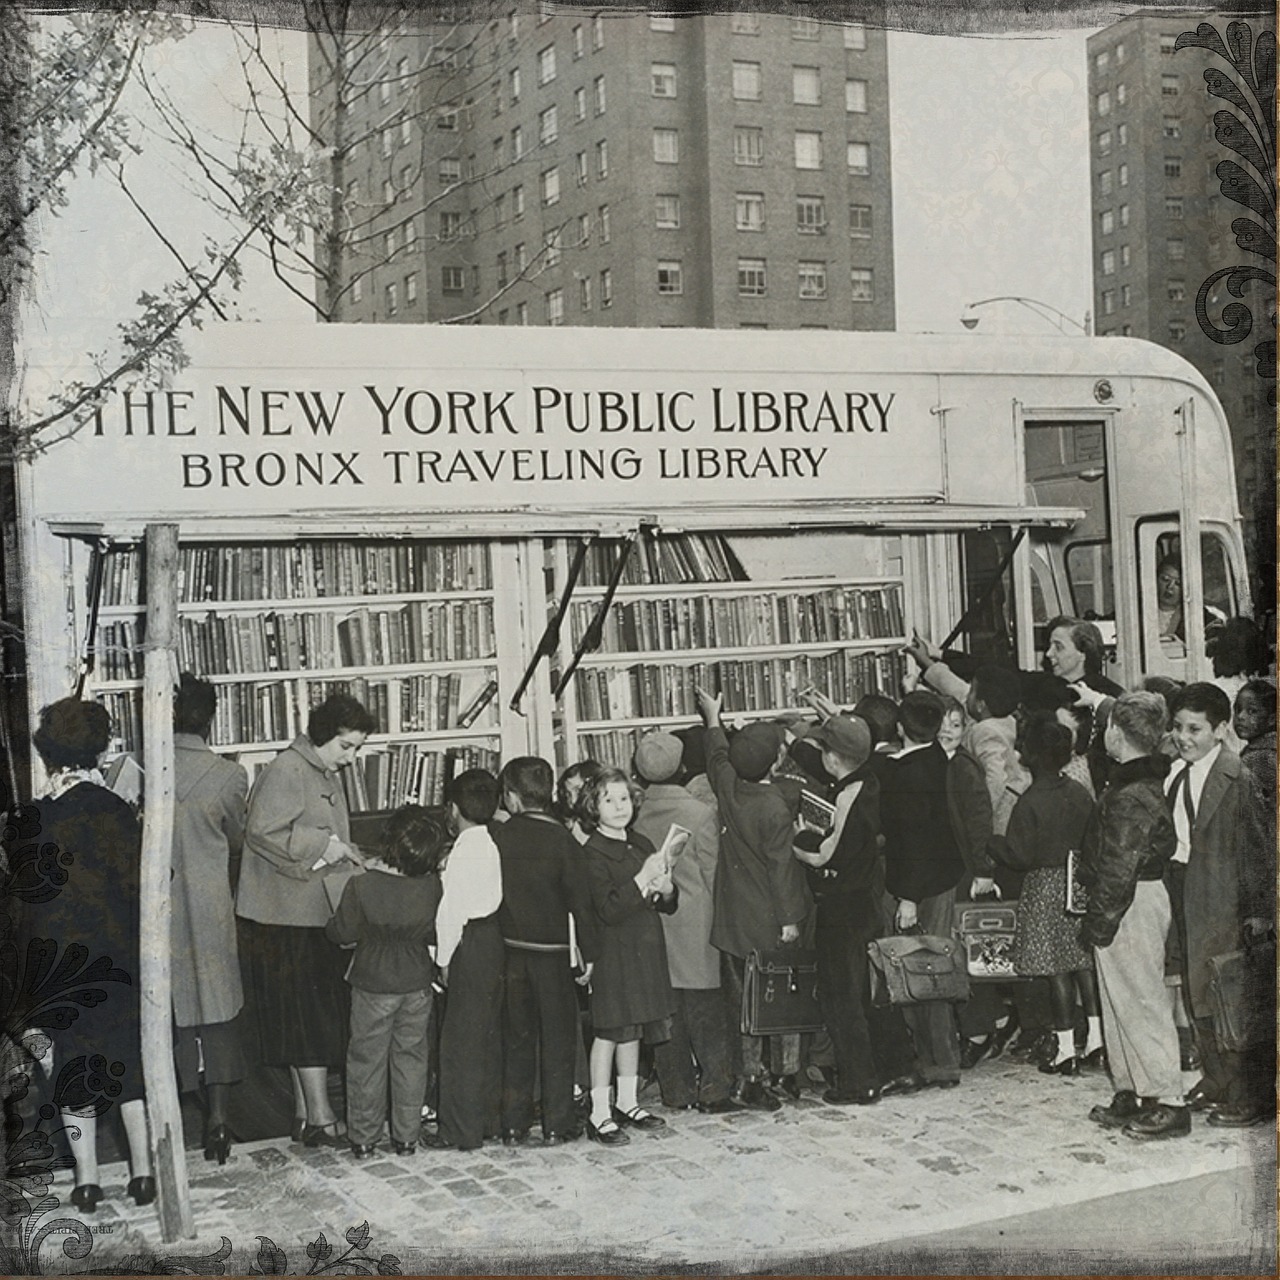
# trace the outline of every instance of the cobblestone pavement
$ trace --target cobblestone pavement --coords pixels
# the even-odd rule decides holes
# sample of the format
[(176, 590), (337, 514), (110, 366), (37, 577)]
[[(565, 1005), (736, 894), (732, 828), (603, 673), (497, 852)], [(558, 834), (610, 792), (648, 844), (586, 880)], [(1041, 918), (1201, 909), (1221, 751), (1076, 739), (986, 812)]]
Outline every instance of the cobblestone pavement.
[[(156, 1259), (200, 1258), (229, 1241), (230, 1255), (217, 1260), (231, 1273), (262, 1265), (260, 1236), (283, 1252), (274, 1265), (291, 1274), (327, 1266), (340, 1275), (352, 1262), (394, 1253), (405, 1273), (832, 1270), (841, 1253), (896, 1241), (891, 1254), (902, 1262), (914, 1238), (1214, 1173), (1237, 1172), (1259, 1194), (1237, 1198), (1238, 1222), (1179, 1222), (1172, 1245), (1192, 1257), (1198, 1237), (1237, 1242), (1241, 1269), (1274, 1247), (1275, 1132), (1218, 1130), (1197, 1118), (1190, 1138), (1141, 1144), (1088, 1122), (1088, 1108), (1111, 1097), (1105, 1076), (1044, 1077), (1028, 1066), (999, 1061), (967, 1074), (959, 1088), (882, 1101), (873, 1107), (834, 1108), (811, 1094), (773, 1114), (748, 1113), (727, 1117), (665, 1112), (668, 1126), (617, 1149), (582, 1141), (555, 1148), (505, 1148), (497, 1142), (471, 1153), (420, 1151), (404, 1158), (386, 1152), (357, 1165), (345, 1151), (308, 1150), (282, 1139), (240, 1145), (222, 1169), (189, 1152), (197, 1239), (162, 1244), (154, 1206), (139, 1209), (124, 1195), (125, 1167), (115, 1164), (102, 1170), (107, 1199), (89, 1220), (96, 1233), (88, 1258), (66, 1258), (51, 1235), (39, 1260), (44, 1271), (99, 1271), (108, 1266), (152, 1267)], [(67, 1203), (71, 1176), (62, 1174), (53, 1189)], [(1136, 1269), (1122, 1254), (1108, 1270)]]

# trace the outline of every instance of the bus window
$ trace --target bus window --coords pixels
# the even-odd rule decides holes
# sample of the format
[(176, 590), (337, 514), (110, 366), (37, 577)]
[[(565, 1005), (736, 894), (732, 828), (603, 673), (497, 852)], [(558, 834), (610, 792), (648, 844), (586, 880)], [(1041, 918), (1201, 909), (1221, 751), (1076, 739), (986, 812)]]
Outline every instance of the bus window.
[[(1013, 535), (1008, 527), (1003, 526), (988, 530), (971, 530), (960, 535), (960, 542), (966, 622), (963, 634), (967, 641), (966, 650), (978, 661), (1005, 664), (1014, 663), (1016, 651), (1012, 564), (1008, 557)], [(1004, 572), (998, 572), (1004, 562)]]
[(1066, 569), (1071, 593), (1073, 613), (1080, 618), (1091, 621), (1114, 620), (1115, 606), (1113, 591), (1112, 550), (1110, 542), (1075, 542), (1068, 546), (1066, 554)]

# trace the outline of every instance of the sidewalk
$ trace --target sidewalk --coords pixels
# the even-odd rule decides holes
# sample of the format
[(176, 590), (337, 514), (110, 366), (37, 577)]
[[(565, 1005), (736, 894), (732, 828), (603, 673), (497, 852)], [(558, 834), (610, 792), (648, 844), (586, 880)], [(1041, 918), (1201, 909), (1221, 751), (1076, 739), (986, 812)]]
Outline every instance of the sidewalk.
[[(86, 1222), (94, 1232), (88, 1257), (63, 1257), (56, 1234), (46, 1239), (38, 1261), (42, 1271), (144, 1270), (178, 1263), (206, 1274), (271, 1270), (341, 1274), (356, 1262), (375, 1270), (380, 1255), (393, 1254), (404, 1273), (923, 1271), (916, 1259), (943, 1257), (949, 1246), (966, 1269), (1006, 1275), (1000, 1251), (1021, 1240), (1022, 1269), (1195, 1273), (1197, 1256), (1215, 1273), (1275, 1274), (1275, 1131), (1218, 1131), (1197, 1117), (1190, 1138), (1141, 1144), (1088, 1122), (1088, 1108), (1111, 1097), (1105, 1076), (1043, 1077), (1031, 1067), (999, 1061), (966, 1074), (960, 1088), (889, 1100), (868, 1108), (836, 1108), (810, 1095), (776, 1113), (719, 1117), (666, 1112), (668, 1127), (613, 1150), (584, 1141), (548, 1150), (490, 1145), (477, 1152), (379, 1156), (357, 1165), (344, 1151), (306, 1150), (283, 1139), (241, 1145), (222, 1169), (189, 1152), (197, 1240), (161, 1243), (154, 1206), (139, 1209), (124, 1195), (125, 1167), (104, 1167), (106, 1200)], [(1127, 1231), (1122, 1199), (1109, 1216), (1106, 1199), (1208, 1176), (1201, 1190), (1166, 1201), (1183, 1208), (1152, 1229), (1151, 1210), (1167, 1198), (1147, 1192), (1140, 1230)], [(1035, 1236), (1066, 1215), (1068, 1241)], [(63, 1173), (52, 1189), (66, 1204), (72, 1181)], [(938, 1232), (958, 1232), (951, 1247)]]

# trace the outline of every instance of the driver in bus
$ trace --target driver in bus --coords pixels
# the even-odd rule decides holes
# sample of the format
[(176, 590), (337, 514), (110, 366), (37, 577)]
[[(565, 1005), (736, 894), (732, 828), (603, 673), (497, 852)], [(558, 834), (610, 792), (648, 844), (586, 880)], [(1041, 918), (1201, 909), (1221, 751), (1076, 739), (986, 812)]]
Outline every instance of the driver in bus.
[[(1156, 575), (1156, 595), (1158, 614), (1158, 632), (1162, 645), (1171, 646), (1185, 643), (1185, 620), (1183, 596), (1181, 560), (1177, 553), (1164, 556), (1158, 563)], [(1205, 633), (1226, 621), (1226, 614), (1206, 604), (1204, 612)]]

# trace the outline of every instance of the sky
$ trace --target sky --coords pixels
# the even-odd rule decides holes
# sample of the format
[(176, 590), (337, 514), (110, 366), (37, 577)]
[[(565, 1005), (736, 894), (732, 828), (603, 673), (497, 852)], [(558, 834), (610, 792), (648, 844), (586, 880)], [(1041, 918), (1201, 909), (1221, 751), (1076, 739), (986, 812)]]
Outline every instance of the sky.
[[(1085, 31), (959, 37), (889, 32), (889, 59), (898, 330), (957, 332), (965, 304), (999, 295), (1030, 296), (1081, 321), (1091, 301)], [(36, 290), (24, 334), (32, 349), (51, 343), (69, 360), (76, 350), (101, 350), (139, 292), (167, 278), (173, 266), (110, 183), (86, 178), (76, 182), (71, 206), (42, 229)], [(214, 23), (166, 49), (164, 79), (188, 115), (224, 132), (235, 123), (228, 95), (241, 80), (229, 37)], [(173, 169), (150, 149), (130, 165), (139, 198), (164, 208), (189, 244), (203, 232), (226, 234), (197, 203), (176, 192)], [(258, 264), (251, 264), (238, 313), (245, 319), (307, 321), (311, 314)], [(982, 311), (982, 332), (1052, 333), (1051, 323), (1017, 304), (996, 304)], [(306, 81), (303, 37), (290, 33), (280, 36), (280, 57), (301, 85)]]

